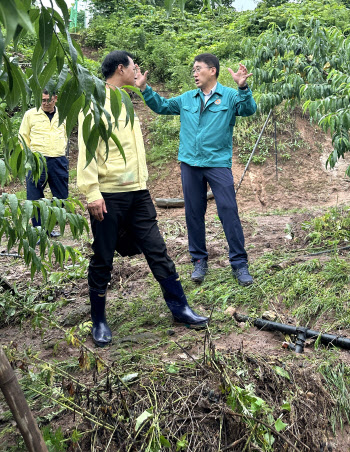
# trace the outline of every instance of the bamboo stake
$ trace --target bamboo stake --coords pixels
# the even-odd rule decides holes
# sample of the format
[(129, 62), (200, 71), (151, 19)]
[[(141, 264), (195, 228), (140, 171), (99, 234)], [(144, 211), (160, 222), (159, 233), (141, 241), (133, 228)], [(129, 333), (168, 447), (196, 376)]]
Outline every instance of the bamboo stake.
[(0, 388), (3, 393), (7, 403), (11, 411), (25, 442), (27, 448), (29, 452), (49, 452), (43, 439), (38, 426), (28, 405), (14, 372), (1, 346), (0, 348)]

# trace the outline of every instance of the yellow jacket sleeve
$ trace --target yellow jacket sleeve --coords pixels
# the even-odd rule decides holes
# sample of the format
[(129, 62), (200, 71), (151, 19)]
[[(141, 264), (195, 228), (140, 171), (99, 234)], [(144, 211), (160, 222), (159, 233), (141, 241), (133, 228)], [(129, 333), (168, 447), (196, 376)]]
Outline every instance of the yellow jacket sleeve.
[(23, 139), (28, 147), (30, 148), (30, 127), (29, 116), (28, 112), (26, 112), (22, 120), (19, 131), (19, 135), (22, 136)]
[(78, 154), (77, 173), (77, 186), (80, 192), (85, 195), (88, 203), (90, 203), (99, 199), (103, 198), (99, 188), (99, 183), (97, 162), (97, 158), (98, 148), (96, 150), (96, 160), (92, 159), (88, 166), (86, 168), (86, 146), (84, 142), (83, 135), (83, 129), (84, 115), (82, 112), (79, 114), (78, 125), (78, 146), (79, 150)]

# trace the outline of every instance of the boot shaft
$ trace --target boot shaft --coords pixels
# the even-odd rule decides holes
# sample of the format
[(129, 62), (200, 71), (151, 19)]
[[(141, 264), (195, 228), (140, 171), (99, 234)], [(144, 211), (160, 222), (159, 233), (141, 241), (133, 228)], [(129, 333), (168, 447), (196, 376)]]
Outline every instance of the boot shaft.
[(106, 298), (106, 294), (107, 290), (103, 291), (96, 289), (90, 287), (89, 290), (90, 301), (91, 309), (91, 317), (94, 324), (99, 322), (101, 321), (105, 321), (105, 314)]
[(163, 294), (165, 300), (170, 310), (172, 309), (171, 306), (176, 306), (181, 307), (187, 305), (187, 300), (182, 287), (179, 276), (176, 272), (174, 275), (169, 276), (169, 277), (159, 281)]

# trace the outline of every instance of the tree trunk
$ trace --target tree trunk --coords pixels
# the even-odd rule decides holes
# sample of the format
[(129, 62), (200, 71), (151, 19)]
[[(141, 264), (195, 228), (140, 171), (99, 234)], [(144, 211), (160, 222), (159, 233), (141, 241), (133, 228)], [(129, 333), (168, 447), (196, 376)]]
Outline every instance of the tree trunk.
[(2, 391), (20, 431), (24, 439), (26, 445), (29, 452), (48, 452), (47, 448), (37, 424), (31, 412), (15, 374), (1, 346), (0, 349), (0, 388)]

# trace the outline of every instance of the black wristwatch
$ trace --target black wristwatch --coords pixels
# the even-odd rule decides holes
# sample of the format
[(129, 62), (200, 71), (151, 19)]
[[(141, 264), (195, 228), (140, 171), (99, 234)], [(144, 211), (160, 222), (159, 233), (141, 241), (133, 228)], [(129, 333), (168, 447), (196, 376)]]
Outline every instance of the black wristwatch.
[(237, 87), (241, 90), (245, 90), (249, 88), (248, 84), (247, 83), (242, 87)]

